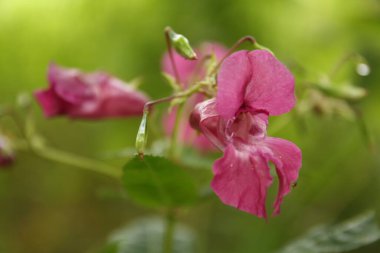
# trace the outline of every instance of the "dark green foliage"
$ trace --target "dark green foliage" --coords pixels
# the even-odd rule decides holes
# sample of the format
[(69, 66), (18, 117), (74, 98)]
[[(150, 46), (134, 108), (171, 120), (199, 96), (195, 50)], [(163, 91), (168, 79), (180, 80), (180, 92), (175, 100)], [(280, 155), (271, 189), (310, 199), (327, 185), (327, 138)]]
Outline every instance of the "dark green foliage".
[(278, 253), (337, 253), (349, 251), (372, 243), (380, 239), (380, 229), (376, 223), (374, 213), (372, 212), (333, 226), (328, 226), (326, 225), (317, 227), (311, 230), (299, 239), (291, 243), (281, 251)]
[(125, 165), (124, 168), (123, 182), (128, 195), (131, 199), (140, 204), (150, 207), (175, 207), (193, 204), (197, 197), (196, 185), (192, 177), (182, 168), (175, 163), (165, 158), (145, 155), (143, 158), (136, 156)]

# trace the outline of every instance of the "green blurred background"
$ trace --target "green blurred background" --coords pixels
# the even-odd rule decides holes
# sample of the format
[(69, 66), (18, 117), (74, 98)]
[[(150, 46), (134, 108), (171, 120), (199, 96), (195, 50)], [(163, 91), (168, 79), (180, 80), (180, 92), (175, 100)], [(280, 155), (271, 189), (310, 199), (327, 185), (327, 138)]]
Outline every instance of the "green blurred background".
[[(82, 0), (0, 0), (0, 104), (13, 103), (19, 92), (29, 92), (47, 85), (46, 72), (48, 63), (53, 61), (64, 66), (76, 67), (89, 71), (100, 69), (105, 70), (125, 80), (143, 76), (143, 88), (153, 99), (170, 93), (160, 73), (160, 61), (165, 48), (163, 29), (167, 24), (184, 34), (196, 45), (204, 41), (218, 41), (229, 47), (243, 35), (252, 35), (262, 44), (272, 49), (280, 59), (291, 66), (295, 62), (310, 72), (311, 76), (326, 73), (345, 53), (358, 52), (367, 58), (372, 70), (369, 76), (361, 77), (347, 70), (343, 77), (367, 89), (369, 94), (359, 105), (375, 141), (379, 145), (380, 121), (379, 83), (380, 47), (380, 0), (234, 0), (177, 1), (173, 0), (112, 0), (104, 1)], [(325, 118), (310, 116), (307, 120), (308, 131), (301, 131), (292, 124), (275, 135), (294, 141), (303, 151), (303, 164), (298, 185), (284, 201), (282, 214), (268, 222), (223, 205), (215, 198), (187, 212), (181, 219), (197, 233), (203, 253), (225, 253), (272, 252), (317, 224), (343, 220), (370, 209), (379, 209), (379, 194), (380, 158), (378, 149), (369, 150), (355, 123), (338, 118)], [(10, 171), (0, 171), (0, 252), (12, 253), (83, 252), (96, 252), (113, 230), (138, 217), (155, 214), (149, 210), (140, 208), (110, 193), (121, 191), (118, 183), (100, 175), (44, 160), (26, 152), (19, 152), (15, 166)], [(57, 119), (45, 120), (35, 104), (38, 127), (52, 145), (92, 157), (103, 157), (108, 152), (116, 151), (133, 145), (138, 119), (85, 122)], [(354, 251), (359, 252), (379, 252), (380, 242)], [(109, 162), (121, 165), (124, 159), (113, 159)], [(274, 126), (277, 119), (271, 119)]]

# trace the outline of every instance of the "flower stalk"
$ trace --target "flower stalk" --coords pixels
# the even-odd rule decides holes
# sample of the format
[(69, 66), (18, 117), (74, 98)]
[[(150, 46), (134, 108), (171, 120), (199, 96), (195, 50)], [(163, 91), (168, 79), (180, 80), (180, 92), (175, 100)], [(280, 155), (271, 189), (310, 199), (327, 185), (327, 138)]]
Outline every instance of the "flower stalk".
[(169, 153), (169, 157), (173, 158), (171, 159), (176, 159), (178, 155), (178, 137), (180, 129), (180, 125), (183, 111), (184, 107), (184, 103), (181, 103), (178, 107), (177, 109), (174, 127), (170, 145)]
[(165, 36), (167, 48), (174, 73), (175, 79), (177, 84), (181, 83), (180, 82), (180, 80), (178, 70), (176, 64), (174, 60), (173, 51), (172, 45), (170, 37), (170, 32), (171, 28), (169, 27), (168, 26), (165, 30)]
[(28, 109), (24, 123), (13, 110), (10, 110), (9, 114), (8, 114), (13, 121), (20, 130), (20, 132), (22, 139), (16, 141), (17, 145), (16, 148), (23, 149), (28, 149), (38, 156), (49, 160), (58, 162), (64, 164), (70, 165), (79, 168), (95, 172), (114, 178), (119, 179), (122, 173), (121, 169), (117, 168), (96, 160), (74, 154), (51, 147), (46, 145), (43, 138), (37, 133), (33, 117), (32, 116), (32, 111)]
[(175, 213), (173, 209), (171, 209), (167, 211), (167, 213), (165, 223), (165, 229), (163, 237), (163, 253), (172, 253), (173, 251), (173, 245), (175, 230), (175, 224), (176, 220)]
[(32, 143), (31, 148), (32, 152), (41, 157), (50, 160), (73, 166), (79, 168), (99, 173), (116, 179), (120, 178), (122, 173), (121, 169), (113, 167), (104, 163), (89, 158), (83, 157), (67, 152), (50, 147), (45, 146), (33, 145)]
[(248, 42), (249, 42), (254, 45), (256, 43), (256, 39), (254, 37), (250, 36), (244, 36), (244, 37), (238, 40), (229, 50), (225, 55), (218, 63), (211, 72), (211, 74), (216, 74), (217, 71), (220, 67), (223, 61), (229, 56), (233, 53), (234, 53), (236, 49), (240, 47), (243, 43)]

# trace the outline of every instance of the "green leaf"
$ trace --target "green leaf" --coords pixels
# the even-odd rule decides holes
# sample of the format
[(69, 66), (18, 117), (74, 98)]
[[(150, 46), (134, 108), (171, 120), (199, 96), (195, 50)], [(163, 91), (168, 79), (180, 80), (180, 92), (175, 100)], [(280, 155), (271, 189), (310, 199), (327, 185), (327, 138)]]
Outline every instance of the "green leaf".
[[(165, 224), (163, 220), (159, 218), (145, 218), (143, 219), (137, 220), (128, 226), (112, 234), (109, 240), (109, 245), (105, 248), (110, 250), (105, 252), (103, 253), (162, 253), (162, 241), (164, 237), (164, 232)], [(195, 237), (191, 230), (184, 226), (179, 224), (175, 226), (173, 242), (173, 253), (196, 253)]]
[(349, 251), (372, 243), (380, 239), (380, 230), (375, 221), (374, 212), (370, 212), (340, 224), (332, 226), (324, 225), (315, 228), (311, 230), (302, 237), (291, 243), (279, 252), (277, 253), (336, 253)]
[(143, 159), (137, 156), (130, 160), (124, 167), (123, 183), (129, 197), (136, 202), (142, 205), (150, 207), (175, 207), (192, 204), (197, 198), (196, 185), (193, 178), (182, 168), (175, 163), (163, 157), (158, 157), (147, 155), (145, 155)]
[(118, 243), (113, 242), (108, 244), (98, 253), (118, 253), (119, 251), (119, 247)]

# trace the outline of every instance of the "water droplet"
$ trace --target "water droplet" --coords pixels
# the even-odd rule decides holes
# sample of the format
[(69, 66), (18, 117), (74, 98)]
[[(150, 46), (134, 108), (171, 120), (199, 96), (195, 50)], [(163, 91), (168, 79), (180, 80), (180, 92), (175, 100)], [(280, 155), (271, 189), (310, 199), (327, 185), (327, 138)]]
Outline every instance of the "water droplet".
[(356, 69), (357, 73), (362, 76), (366, 76), (370, 73), (370, 69), (369, 65), (368, 65), (364, 63), (359, 63), (358, 65), (357, 63)]

